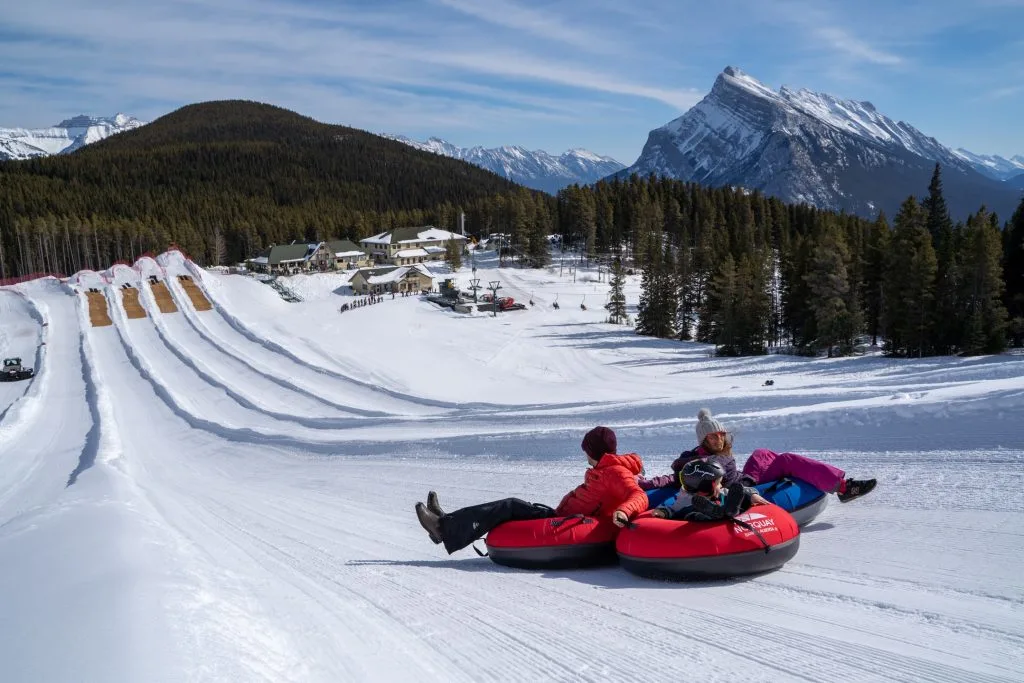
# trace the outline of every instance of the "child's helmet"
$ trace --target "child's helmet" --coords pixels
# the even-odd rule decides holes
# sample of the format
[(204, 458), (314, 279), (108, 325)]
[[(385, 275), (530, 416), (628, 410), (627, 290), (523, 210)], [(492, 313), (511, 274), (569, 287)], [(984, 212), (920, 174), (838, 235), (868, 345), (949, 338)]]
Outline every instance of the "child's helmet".
[(717, 479), (721, 479), (725, 474), (725, 470), (718, 462), (698, 459), (686, 463), (679, 475), (683, 488), (692, 493), (711, 493), (713, 482)]

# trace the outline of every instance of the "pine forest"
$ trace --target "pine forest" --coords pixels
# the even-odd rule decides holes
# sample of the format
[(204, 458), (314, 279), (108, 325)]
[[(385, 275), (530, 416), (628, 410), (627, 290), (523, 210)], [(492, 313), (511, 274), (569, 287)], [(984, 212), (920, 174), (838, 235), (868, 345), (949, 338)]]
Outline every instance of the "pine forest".
[(910, 196), (891, 220), (883, 214), (873, 220), (796, 205), (742, 189), (705, 187), (668, 179), (636, 176), (563, 189), (556, 197), (523, 188), (493, 173), (359, 130), (323, 124), (274, 106), (234, 101), (189, 105), (141, 128), (101, 141), (70, 155), (0, 164), (0, 281), (36, 273), (70, 274), (82, 269), (100, 269), (175, 245), (203, 265), (237, 263), (273, 244), (343, 238), (357, 240), (395, 227), (430, 224), (454, 230), (461, 212), (469, 232), (483, 236), (499, 233), (509, 236), (504, 249), (523, 265), (540, 268), (548, 263), (550, 234), (579, 249), (580, 257), (605, 265), (611, 274), (611, 321), (627, 322), (623, 283), (626, 273), (641, 273), (642, 293), (634, 324), (639, 335), (712, 343), (720, 355), (752, 355), (778, 350), (809, 354), (847, 354), (862, 346), (883, 342), (887, 354), (898, 356), (993, 353), (1024, 343), (1024, 201), (1007, 222), (982, 207), (964, 221), (953, 222), (945, 204), (939, 165), (922, 201)]

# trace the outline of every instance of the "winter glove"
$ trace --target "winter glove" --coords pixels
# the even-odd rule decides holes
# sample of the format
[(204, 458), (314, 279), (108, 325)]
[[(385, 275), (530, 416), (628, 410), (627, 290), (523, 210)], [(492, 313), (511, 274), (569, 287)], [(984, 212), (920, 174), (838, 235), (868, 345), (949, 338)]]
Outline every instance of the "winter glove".
[(615, 525), (620, 528), (626, 526), (629, 522), (628, 515), (624, 511), (620, 510), (616, 510), (613, 515), (612, 520)]
[(693, 510), (687, 513), (683, 518), (687, 521), (714, 521), (724, 519), (726, 515), (725, 510), (722, 506), (717, 504), (707, 497), (699, 495), (694, 495), (691, 504)]
[(658, 518), (665, 519), (669, 518), (670, 514), (670, 510), (667, 508), (659, 507), (651, 511), (651, 516)]

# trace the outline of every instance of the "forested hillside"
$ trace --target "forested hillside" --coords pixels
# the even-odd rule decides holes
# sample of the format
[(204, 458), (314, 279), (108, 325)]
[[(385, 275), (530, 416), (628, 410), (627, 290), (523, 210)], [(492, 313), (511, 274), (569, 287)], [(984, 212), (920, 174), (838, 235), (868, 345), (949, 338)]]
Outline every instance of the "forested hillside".
[[(891, 224), (883, 213), (873, 220), (796, 205), (740, 189), (711, 189), (680, 181), (653, 177), (603, 182), (588, 188), (570, 188), (559, 194), (559, 225), (566, 241), (585, 245), (588, 256), (643, 269), (643, 293), (636, 321), (638, 334), (714, 343), (722, 355), (759, 354), (783, 345), (801, 353), (848, 353), (862, 334), (877, 342), (883, 336), (889, 354), (911, 356), (958, 353), (992, 353), (1024, 340), (1024, 201), (1007, 225), (983, 207), (963, 222), (952, 222), (942, 193), (941, 170), (937, 165), (924, 201), (908, 197)], [(624, 312), (613, 310), (612, 317), (621, 321)]]
[[(390, 227), (431, 221), (451, 227), (459, 209), (470, 210), (484, 198), (493, 207), (519, 207), (526, 202), (532, 223), (538, 206), (553, 208), (553, 199), (525, 191), (505, 179), (467, 163), (420, 151), (401, 143), (347, 127), (323, 124), (275, 106), (241, 101), (221, 101), (186, 106), (139, 129), (118, 135), (66, 156), (0, 163), (0, 279), (36, 271), (71, 272), (84, 267), (101, 267), (176, 243), (204, 263), (238, 261), (271, 243), (339, 237), (359, 238)], [(492, 223), (515, 218), (496, 208)]]
[(507, 251), (532, 267), (547, 264), (549, 234), (556, 233), (611, 265), (615, 258), (644, 273), (644, 293), (636, 323), (639, 334), (713, 342), (723, 354), (757, 354), (779, 345), (810, 353), (849, 351), (860, 334), (885, 338), (890, 353), (901, 355), (993, 352), (1024, 339), (1024, 207), (1007, 222), (982, 207), (962, 223), (950, 220), (938, 165), (924, 201), (907, 198), (891, 225), (884, 214), (873, 220), (796, 205), (737, 188), (708, 188), (675, 180), (638, 177), (564, 189), (555, 198), (525, 189), (468, 163), (413, 149), (405, 144), (346, 127), (326, 125), (273, 106), (234, 101), (187, 106), (140, 129), (120, 134), (68, 156), (0, 163), (0, 279), (35, 272), (71, 273), (83, 268), (101, 268), (175, 243), (203, 264), (236, 262), (272, 243), (345, 237), (356, 239), (393, 227), (428, 224), (454, 229), (459, 211), (465, 211), (467, 229), (476, 234), (507, 233)]

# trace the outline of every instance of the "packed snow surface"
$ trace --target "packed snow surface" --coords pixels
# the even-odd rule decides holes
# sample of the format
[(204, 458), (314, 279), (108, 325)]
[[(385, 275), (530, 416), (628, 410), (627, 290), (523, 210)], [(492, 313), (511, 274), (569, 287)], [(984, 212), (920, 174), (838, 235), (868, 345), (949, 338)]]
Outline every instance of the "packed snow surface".
[[(591, 268), (558, 262), (542, 271), (499, 266), (490, 254), (479, 254), (456, 275), (464, 288), (472, 276), (501, 283), (500, 295), (535, 304), (520, 312), (460, 315), (411, 296), (338, 312), (354, 299), (345, 275), (316, 275), (292, 283), (307, 299), (293, 304), (251, 277), (205, 272), (172, 252), (102, 273), (81, 273), (64, 283), (49, 278), (0, 290), (0, 353), (21, 355), (40, 367), (34, 380), (0, 388), (0, 679), (7, 681), (548, 681), (671, 680), (1018, 681), (1024, 679), (1024, 438), (1024, 356), (898, 360), (880, 357), (715, 359), (707, 345), (650, 339), (606, 323), (607, 278)], [(447, 509), (512, 495), (553, 505), (583, 478), (582, 434), (599, 423), (617, 430), (621, 452), (639, 452), (650, 474), (666, 473), (673, 456), (693, 445), (695, 414), (704, 405), (735, 432), (739, 460), (756, 447), (805, 453), (881, 482), (873, 494), (845, 505), (834, 502), (804, 531), (798, 556), (778, 571), (746, 579), (682, 584), (639, 579), (618, 567), (575, 571), (520, 571), (500, 567), (468, 549), (449, 557), (418, 526), (411, 508), (433, 488)], [(83, 290), (93, 286), (104, 295), (114, 325), (93, 328)], [(214, 310), (194, 310), (179, 275), (195, 278)], [(178, 312), (160, 313), (150, 275), (166, 282)], [(128, 319), (123, 305), (126, 286), (137, 289), (145, 317)], [(640, 284), (630, 276), (626, 296), (634, 315)]]

